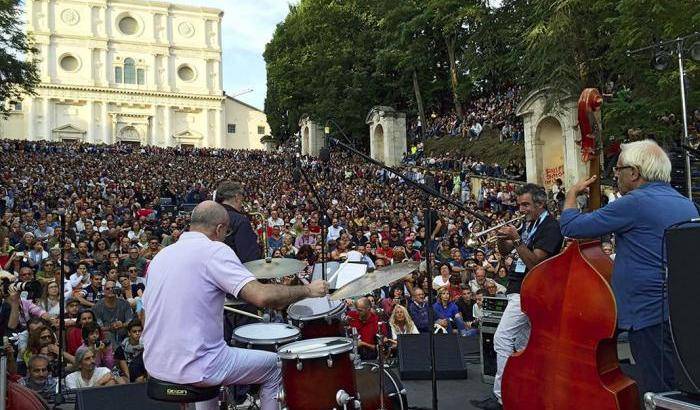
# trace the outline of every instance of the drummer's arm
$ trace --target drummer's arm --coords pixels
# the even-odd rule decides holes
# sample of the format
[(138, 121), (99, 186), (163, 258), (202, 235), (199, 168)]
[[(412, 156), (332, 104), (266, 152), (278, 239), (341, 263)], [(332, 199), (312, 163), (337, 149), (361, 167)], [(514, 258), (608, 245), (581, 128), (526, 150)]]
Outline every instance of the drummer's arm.
[(264, 284), (256, 280), (252, 280), (245, 285), (238, 294), (241, 298), (259, 308), (268, 307), (277, 309), (285, 307), (302, 299), (310, 297), (319, 297), (327, 294), (327, 283), (324, 281), (314, 281), (307, 285), (295, 286), (291, 286), (271, 284)]

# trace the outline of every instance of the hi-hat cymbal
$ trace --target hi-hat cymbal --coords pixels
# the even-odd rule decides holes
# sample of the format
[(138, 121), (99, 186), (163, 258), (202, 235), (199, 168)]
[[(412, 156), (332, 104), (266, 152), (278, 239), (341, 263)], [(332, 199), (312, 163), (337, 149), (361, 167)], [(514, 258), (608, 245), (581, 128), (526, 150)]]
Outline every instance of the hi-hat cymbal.
[(270, 259), (264, 259), (256, 260), (244, 263), (244, 266), (258, 279), (274, 279), (296, 274), (301, 271), (307, 266), (306, 262), (287, 258), (274, 258)]
[(363, 296), (375, 290), (400, 280), (411, 274), (414, 270), (418, 269), (419, 263), (411, 261), (396, 264), (367, 273), (337, 290), (330, 296), (330, 300), (340, 300), (359, 296)]

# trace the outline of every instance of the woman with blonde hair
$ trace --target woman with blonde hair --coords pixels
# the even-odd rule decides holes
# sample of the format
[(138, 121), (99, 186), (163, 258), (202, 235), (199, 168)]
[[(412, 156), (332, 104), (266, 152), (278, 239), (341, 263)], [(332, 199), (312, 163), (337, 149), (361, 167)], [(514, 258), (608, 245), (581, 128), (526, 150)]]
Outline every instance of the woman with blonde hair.
[(419, 332), (406, 308), (402, 305), (396, 304), (390, 317), (389, 322), (391, 333), (390, 337), (385, 340), (390, 343), (390, 348), (387, 353), (390, 355), (398, 348), (398, 335), (405, 334), (418, 334)]

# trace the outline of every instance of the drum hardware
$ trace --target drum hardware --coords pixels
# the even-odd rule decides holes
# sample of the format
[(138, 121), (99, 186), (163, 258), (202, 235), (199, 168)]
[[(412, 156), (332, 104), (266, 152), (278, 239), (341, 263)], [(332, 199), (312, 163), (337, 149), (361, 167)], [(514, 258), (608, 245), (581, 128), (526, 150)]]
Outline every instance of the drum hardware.
[(384, 400), (384, 383), (383, 370), (385, 365), (384, 356), (384, 336), (382, 333), (382, 326), (386, 323), (381, 320), (378, 324), (378, 330), (376, 336), (377, 342), (377, 348), (379, 369), (378, 373), (379, 383), (379, 397), (380, 401), (378, 410), (386, 410)]
[(349, 402), (354, 402), (354, 408), (357, 410), (361, 410), (361, 403), (359, 399), (352, 396), (345, 391), (341, 389), (336, 394), (336, 401), (339, 405), (343, 406), (343, 410), (347, 410)]
[(329, 354), (327, 358), (327, 365), (329, 368), (333, 368), (333, 362), (334, 364), (332, 356)]
[(302, 360), (297, 359), (297, 362), (296, 367), (298, 371), (302, 371), (303, 369), (303, 365), (301, 361)]

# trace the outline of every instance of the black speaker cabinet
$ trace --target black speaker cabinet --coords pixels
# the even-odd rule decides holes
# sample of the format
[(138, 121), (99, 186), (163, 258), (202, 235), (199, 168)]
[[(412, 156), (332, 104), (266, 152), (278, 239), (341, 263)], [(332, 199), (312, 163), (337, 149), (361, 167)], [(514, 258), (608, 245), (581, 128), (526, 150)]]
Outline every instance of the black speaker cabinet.
[[(406, 335), (399, 335), (398, 344), (399, 369), (401, 380), (426, 380), (431, 378), (429, 340), (429, 334), (410, 334)], [(459, 341), (460, 336), (454, 335), (436, 334), (435, 339), (436, 363), (436, 378), (441, 379), (467, 379), (467, 369)]]
[(676, 377), (680, 390), (695, 395), (700, 395), (700, 349), (696, 348), (700, 338), (700, 326), (698, 326), (698, 315), (700, 311), (700, 299), (697, 294), (700, 287), (700, 264), (694, 258), (700, 248), (700, 224), (693, 224), (669, 230), (666, 239), (666, 249), (668, 264), (668, 292), (672, 333), (677, 356), (681, 365)]
[(169, 403), (152, 400), (146, 394), (146, 383), (131, 384), (102, 387), (86, 388), (75, 390), (76, 394), (75, 410), (122, 410), (126, 409), (133, 410), (180, 410), (179, 404), (175, 403)]

